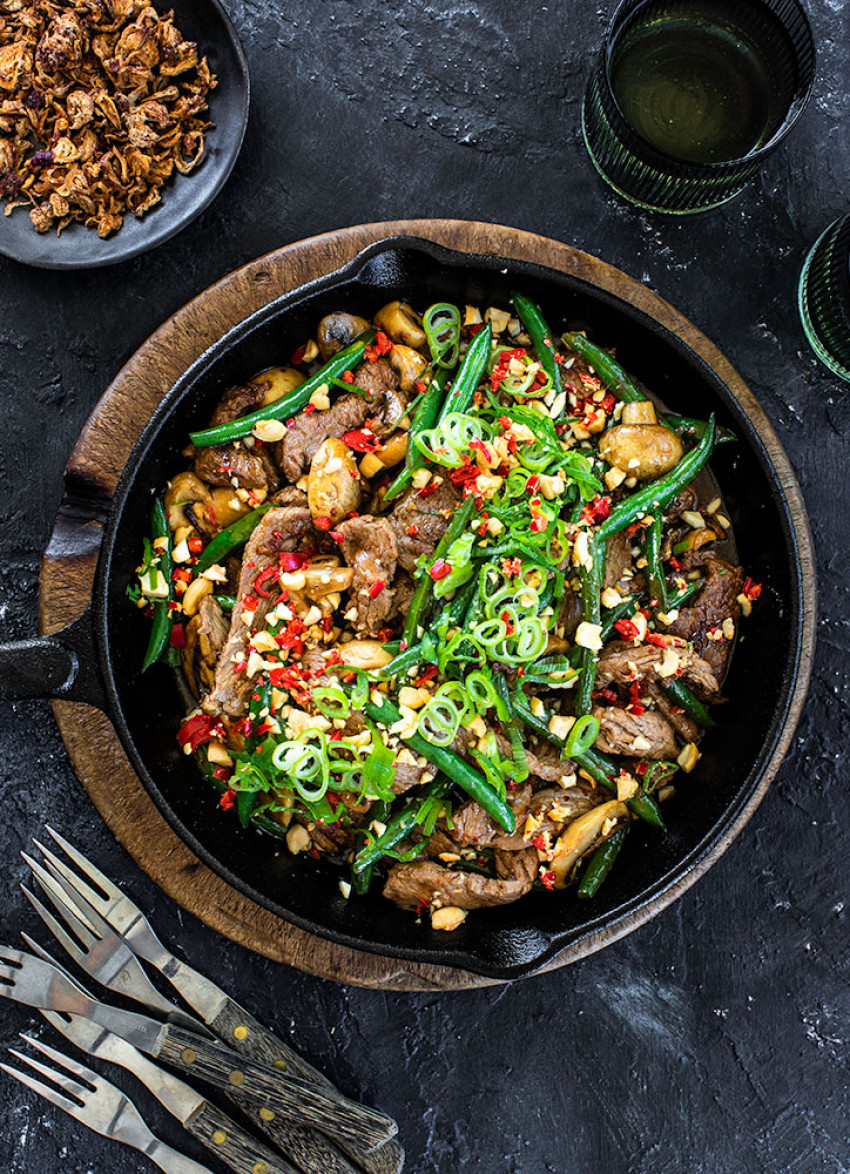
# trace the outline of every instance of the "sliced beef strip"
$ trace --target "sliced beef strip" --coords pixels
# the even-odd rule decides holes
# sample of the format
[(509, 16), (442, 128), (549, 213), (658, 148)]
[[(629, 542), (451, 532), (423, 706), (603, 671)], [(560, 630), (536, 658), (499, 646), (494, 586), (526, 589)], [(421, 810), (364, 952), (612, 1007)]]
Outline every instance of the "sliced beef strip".
[(395, 865), (391, 868), (382, 894), (404, 909), (416, 910), (423, 902), (431, 904), (436, 900), (443, 906), (456, 906), (467, 910), (512, 903), (530, 891), (533, 879), (526, 871), (528, 859), (518, 861), (504, 860), (496, 863), (509, 875), (504, 879), (489, 878), (479, 874), (446, 868), (432, 861), (422, 861)]
[(194, 472), (202, 480), (211, 485), (219, 487), (233, 486), (235, 480), (239, 488), (275, 490), (279, 482), (276, 471), (271, 467), (267, 454), (260, 455), (250, 451), (235, 441), (230, 445), (209, 447), (198, 450), (194, 465)]
[(229, 633), (230, 623), (216, 600), (211, 596), (206, 596), (201, 601), (198, 613), (197, 643), (198, 673), (199, 682), (204, 692), (214, 688), (216, 667)]
[[(396, 572), (398, 553), (394, 531), (388, 520), (367, 515), (349, 519), (339, 524), (338, 530), (342, 537), (341, 551), (347, 565), (353, 568), (354, 575), (350, 591), (351, 604), (357, 611), (353, 621), (358, 635), (374, 636), (384, 627), (393, 609), (393, 596), (392, 583)], [(372, 599), (370, 589), (380, 581), (384, 583), (383, 589)]]
[(582, 608), (580, 594), (570, 589), (568, 584), (562, 600), (558, 617), (557, 630), (563, 630), (563, 637), (571, 641), (581, 620)]
[(534, 753), (526, 747), (526, 758), (529, 770), (538, 779), (552, 783), (559, 783), (562, 777), (570, 775), (575, 769), (574, 763), (570, 760), (566, 760), (561, 758), (556, 748), (545, 742), (538, 742)]
[[(229, 632), (216, 669), (214, 687), (202, 704), (207, 713), (238, 717), (244, 714), (254, 682), (243, 673), (234, 673), (234, 662), (244, 658), (245, 646), (250, 630), (242, 618), (242, 600), (245, 594), (252, 593), (254, 581), (261, 572), (276, 564), (279, 552), (297, 550), (312, 533), (312, 520), (309, 510), (295, 506), (284, 506), (271, 509), (260, 521), (246, 544)], [(261, 628), (268, 612), (277, 601), (279, 592), (272, 589), (267, 597), (260, 597), (253, 621), (254, 629)]]
[(530, 835), (525, 837), (525, 820), (518, 822), (516, 832), (509, 837), (501, 833), (491, 841), (492, 847), (515, 850), (532, 847), (534, 838), (547, 833), (554, 838), (560, 833), (564, 826), (610, 796), (602, 796), (594, 787), (588, 784), (565, 789), (560, 787), (542, 789), (534, 793), (526, 818), (530, 815), (533, 821), (529, 829)]
[(373, 364), (363, 364), (354, 375), (354, 385), (373, 394), (369, 398), (352, 393), (343, 395), (335, 401), (329, 409), (310, 413), (302, 412), (295, 416), (294, 422), (276, 448), (275, 459), (288, 481), (295, 483), (308, 468), (321, 443), (329, 437), (341, 437), (344, 433), (363, 427), (368, 419), (372, 421), (372, 428), (377, 436), (385, 436), (405, 413), (407, 401), (406, 396), (400, 391), (395, 373), (387, 360), (382, 358)]
[(593, 706), (592, 715), (600, 722), (600, 731), (595, 743), (596, 748), (606, 753), (651, 760), (675, 759), (679, 751), (672, 728), (661, 714), (648, 710), (636, 715), (614, 706), (609, 707)]
[(397, 618), (405, 619), (415, 590), (415, 584), (412, 578), (406, 572), (398, 570), (393, 585), (393, 607), (387, 618), (391, 621)]
[[(475, 800), (468, 800), (452, 814), (452, 827), (448, 833), (454, 843), (459, 846), (480, 848), (489, 845), (504, 835), (503, 831)], [(532, 796), (532, 789), (529, 783), (507, 792), (507, 801), (514, 815), (516, 827), (520, 831), (527, 814)], [(525, 846), (520, 836), (518, 847)], [(504, 837), (512, 842), (514, 837)]]
[(394, 794), (400, 795), (414, 787), (428, 783), (436, 777), (437, 769), (430, 764), (422, 766), (417, 763), (402, 762), (396, 761), (393, 767), (394, 779), (391, 788)]
[(661, 687), (653, 682), (647, 685), (646, 697), (652, 700), (657, 709), (684, 741), (689, 742), (697, 741), (699, 735), (699, 726), (686, 713), (671, 701)]
[(411, 572), (415, 569), (419, 556), (432, 554), (448, 525), (450, 519), (460, 503), (460, 496), (448, 478), (444, 478), (436, 491), (423, 498), (418, 490), (412, 489), (403, 494), (388, 517), (396, 536), (399, 564), (404, 570)]
[(614, 587), (621, 583), (628, 585), (632, 576), (626, 576), (626, 572), (632, 571), (631, 540), (625, 531), (620, 531), (608, 538), (606, 546), (606, 558), (603, 588)]
[(272, 501), (277, 505), (289, 505), (307, 507), (308, 501), (307, 494), (293, 485), (286, 485), (273, 495)]
[(744, 573), (742, 568), (729, 563), (712, 552), (699, 551), (688, 553), (683, 560), (684, 570), (689, 571), (701, 567), (706, 569), (704, 584), (690, 606), (681, 609), (677, 618), (666, 631), (692, 642), (694, 649), (708, 664), (717, 680), (721, 681), (726, 671), (732, 644), (728, 639), (712, 640), (709, 635), (712, 628), (720, 629), (724, 619), (731, 618), (736, 627), (740, 616), (740, 606), (736, 599), (743, 589)]
[(518, 882), (527, 886), (528, 892), (538, 873), (538, 856), (535, 848), (527, 848), (516, 851), (508, 851), (497, 848), (494, 853), (495, 866), (498, 877), (503, 880)]
[(275, 449), (275, 458), (286, 479), (294, 484), (309, 467), (316, 452), (324, 440), (330, 437), (338, 438), (348, 431), (362, 427), (371, 411), (369, 403), (362, 397), (355, 394), (343, 394), (327, 410), (310, 413), (302, 412), (295, 416), (293, 423)]
[[(664, 650), (656, 645), (635, 645), (625, 641), (614, 641), (606, 644), (600, 655), (597, 670), (597, 685), (604, 686), (613, 684), (626, 686), (638, 678), (655, 679), (657, 669), (663, 660)], [(719, 690), (717, 680), (710, 665), (695, 653), (690, 653), (684, 648), (676, 648), (676, 652), (680, 658), (683, 679), (703, 698), (717, 697)]]
[[(235, 478), (240, 488), (265, 488), (271, 493), (277, 488), (279, 481), (276, 469), (266, 449), (250, 450), (238, 442), (196, 450), (194, 470), (197, 476), (209, 484), (222, 487), (232, 485)], [(255, 409), (262, 401), (267, 387), (263, 384), (247, 384), (230, 389), (226, 392), (211, 416), (209, 427), (216, 427), (233, 421), (248, 411)]]
[(313, 823), (307, 828), (314, 844), (322, 852), (331, 855), (340, 855), (347, 854), (354, 847), (356, 840), (355, 830), (351, 827), (346, 827), (330, 824), (324, 824)]

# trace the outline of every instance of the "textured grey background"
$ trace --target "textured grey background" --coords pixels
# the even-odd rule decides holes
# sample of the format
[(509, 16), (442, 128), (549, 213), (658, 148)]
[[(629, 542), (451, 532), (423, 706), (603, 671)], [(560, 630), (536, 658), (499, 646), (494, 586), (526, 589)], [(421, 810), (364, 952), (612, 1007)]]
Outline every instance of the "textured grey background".
[[(412, 1174), (609, 1174), (836, 1174), (850, 1169), (848, 1069), (848, 790), (844, 764), (850, 630), (848, 618), (847, 389), (814, 364), (797, 321), (794, 288), (807, 246), (831, 219), (847, 210), (850, 94), (847, 0), (810, 0), (820, 57), (814, 98), (793, 136), (746, 195), (712, 214), (679, 220), (646, 215), (610, 196), (593, 173), (577, 132), (582, 82), (613, 5), (514, 2), (365, 4), (339, 0), (292, 0), (286, 5), (228, 2), (248, 54), (254, 89), (251, 123), (236, 171), (215, 204), (174, 242), (121, 267), (80, 275), (39, 272), (0, 259), (0, 494), (4, 518), (0, 550), (0, 639), (35, 632), (38, 563), (60, 498), (62, 467), (87, 416), (114, 373), (162, 320), (223, 273), (287, 241), (351, 223), (415, 215), (479, 218), (519, 226), (577, 244), (649, 283), (717, 341), (753, 387), (786, 445), (808, 501), (818, 553), (821, 599), (817, 672), (794, 748), (760, 810), (718, 866), (671, 909), (632, 936), (573, 968), (506, 988), (451, 996), (376, 994), (318, 981), (250, 955), (187, 917), (161, 895), (115, 843), (77, 784), (45, 702), (0, 705), (1, 937), (10, 943), (34, 923), (16, 889), (25, 874), (18, 853), (47, 818), (87, 848), (153, 915), (163, 934), (348, 1090), (397, 1116)], [(147, 1161), (91, 1135), (4, 1079), (0, 1086), (0, 1137), (10, 1174), (125, 1174), (149, 1169)], [(36, 1022), (25, 1010), (2, 1004), (0, 1047)], [(163, 1136), (178, 1141), (169, 1119), (139, 1096)]]

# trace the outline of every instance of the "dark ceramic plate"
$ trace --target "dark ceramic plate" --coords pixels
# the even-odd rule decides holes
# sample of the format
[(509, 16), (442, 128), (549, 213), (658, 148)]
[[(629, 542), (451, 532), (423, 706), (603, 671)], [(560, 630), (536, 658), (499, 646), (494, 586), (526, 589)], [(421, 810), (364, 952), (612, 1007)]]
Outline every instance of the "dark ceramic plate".
[(165, 183), (160, 202), (140, 219), (127, 212), (121, 229), (106, 240), (98, 239), (96, 231), (74, 222), (57, 237), (55, 230), (40, 234), (33, 229), (26, 206), (17, 208), (7, 217), (0, 206), (0, 253), (26, 264), (46, 269), (89, 269), (111, 265), (142, 254), (174, 236), (200, 214), (218, 194), (231, 172), (242, 145), (249, 109), (249, 79), (246, 59), (235, 28), (219, 0), (157, 0), (157, 11), (174, 10), (176, 25), (188, 40), (197, 42), (200, 56), (206, 55), (219, 83), (210, 96), (208, 119), (216, 125), (205, 137), (205, 156), (197, 170), (186, 176), (177, 174)]
[[(92, 609), (73, 627), (40, 644), (55, 649), (58, 641), (75, 649), (83, 668), (64, 696), (93, 701), (109, 714), (145, 787), (181, 839), (228, 883), (288, 921), (340, 944), (424, 963), (456, 966), (483, 975), (507, 980), (540, 966), (564, 949), (615, 936), (665, 906), (728, 844), (740, 828), (795, 714), (801, 681), (806, 680), (804, 604), (812, 605), (813, 583), (805, 578), (796, 536), (807, 546), (805, 518), (794, 518), (785, 489), (758, 429), (725, 382), (681, 339), (626, 301), (570, 274), (501, 258), (453, 252), (429, 242), (405, 238), (376, 243), (339, 271), (269, 303), (212, 345), (179, 380), (156, 410), (130, 457), (115, 495), (100, 554)], [(140, 673), (150, 627), (125, 597), (149, 523), (151, 496), (180, 464), (187, 433), (206, 419), (224, 390), (287, 356), (331, 309), (346, 308), (367, 317), (392, 298), (406, 298), (420, 309), (435, 301), (502, 305), (517, 288), (538, 300), (552, 328), (582, 327), (603, 344), (617, 345), (619, 359), (675, 411), (705, 417), (712, 411), (741, 441), (718, 449), (712, 462), (748, 573), (767, 585), (734, 658), (719, 726), (705, 741), (702, 759), (665, 808), (669, 831), (665, 837), (637, 823), (612, 874), (594, 901), (580, 902), (573, 893), (535, 893), (508, 907), (476, 911), (454, 934), (435, 932), (382, 898), (379, 892), (345, 901), (338, 890), (339, 871), (326, 862), (291, 857), (278, 839), (222, 815), (214, 791), (176, 745), (183, 709), (176, 676), (163, 665)], [(8, 688), (32, 666), (31, 651), (2, 661)]]

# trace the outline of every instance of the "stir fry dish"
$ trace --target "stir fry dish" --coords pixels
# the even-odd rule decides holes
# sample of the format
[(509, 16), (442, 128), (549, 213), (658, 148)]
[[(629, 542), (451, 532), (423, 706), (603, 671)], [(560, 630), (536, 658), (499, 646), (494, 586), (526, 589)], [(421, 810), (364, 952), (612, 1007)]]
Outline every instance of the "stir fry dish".
[(663, 413), (612, 355), (580, 332), (554, 336), (534, 302), (517, 293), (510, 308), (433, 304), (420, 316), (407, 303), (391, 302), (369, 321), (347, 312), (329, 313), (289, 362), (228, 391), (186, 451), (191, 467), (176, 474), (153, 504), (152, 529), (130, 597), (153, 618), (145, 668), (162, 659), (180, 669), (196, 703), (179, 731), (179, 743), (218, 789), (224, 815), (284, 837), (290, 853), (328, 858), (345, 870), (338, 884), (347, 899), (380, 885), (385, 897), (443, 930), (457, 929), (471, 910), (510, 903), (535, 890), (574, 888), (579, 899), (594, 897), (637, 820), (663, 833), (662, 804), (700, 759), (700, 739), (710, 728), (741, 615), (748, 615), (762, 588), (718, 551), (730, 551), (730, 522), (717, 495), (703, 502), (693, 484), (716, 446), (735, 439), (716, 423)]

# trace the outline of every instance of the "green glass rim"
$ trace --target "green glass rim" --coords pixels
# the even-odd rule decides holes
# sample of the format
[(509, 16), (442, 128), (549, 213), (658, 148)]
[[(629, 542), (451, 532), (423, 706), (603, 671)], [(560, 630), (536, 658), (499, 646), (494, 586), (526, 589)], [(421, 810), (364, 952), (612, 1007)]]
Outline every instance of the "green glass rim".
[[(819, 249), (837, 227), (833, 223), (821, 235), (810, 248), (803, 265), (798, 285), (798, 309), (804, 333), (811, 348), (818, 360), (834, 374), (844, 381), (850, 383), (850, 369), (832, 354), (818, 332), (809, 310), (808, 287), (808, 280), (813, 261)], [(845, 272), (850, 261), (845, 258)], [(850, 328), (850, 318), (847, 326)], [(850, 224), (850, 215), (847, 220)]]

